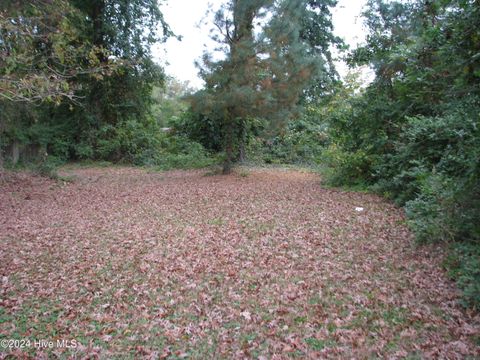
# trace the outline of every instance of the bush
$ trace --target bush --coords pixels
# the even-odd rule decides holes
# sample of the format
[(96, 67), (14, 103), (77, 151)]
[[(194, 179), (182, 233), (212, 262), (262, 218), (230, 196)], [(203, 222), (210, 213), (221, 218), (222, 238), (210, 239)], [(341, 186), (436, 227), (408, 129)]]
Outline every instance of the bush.
[(159, 149), (161, 141), (161, 134), (159, 130), (152, 121), (142, 123), (135, 120), (129, 120), (122, 122), (115, 126), (110, 125), (106, 125), (101, 128), (98, 134), (97, 146), (95, 150), (96, 158), (101, 160), (118, 161), (136, 164), (137, 165), (143, 165), (138, 156), (149, 150)]
[(451, 241), (455, 239), (457, 234), (455, 220), (456, 207), (457, 207), (455, 196), (457, 190), (454, 182), (447, 177), (435, 174), (430, 174), (423, 182), (419, 189), (420, 191), (419, 195), (413, 200), (408, 201), (405, 206), (406, 212), (409, 219), (409, 225), (416, 235), (418, 241), (423, 242), (428, 242)]
[(176, 133), (180, 134), (202, 145), (207, 150), (215, 152), (221, 151), (223, 138), (222, 137), (222, 133), (221, 124), (208, 116), (190, 111), (186, 111), (179, 117), (173, 120), (173, 127)]
[(95, 151), (91, 144), (90, 144), (83, 142), (74, 146), (74, 150), (75, 156), (79, 159), (84, 160), (93, 159)]
[(451, 250), (446, 263), (449, 273), (463, 292), (463, 304), (480, 309), (480, 118), (478, 114), (478, 106), (473, 102), (463, 102), (451, 107), (443, 116), (409, 118), (408, 122), (395, 146), (395, 150), (378, 169), (382, 177), (378, 187), (387, 193), (400, 204), (404, 204), (411, 228), (420, 242), (451, 242)]
[(420, 242), (451, 241), (480, 241), (480, 188), (478, 179), (462, 179), (452, 178), (442, 174), (431, 174), (421, 185), (419, 195), (413, 200), (407, 202), (405, 207), (410, 224)]
[(247, 157), (251, 160), (260, 162), (280, 164), (302, 164), (315, 165), (319, 163), (323, 151), (327, 143), (327, 137), (324, 125), (315, 123), (318, 119), (309, 117), (305, 115), (305, 117), (289, 122), (284, 131), (271, 138), (265, 136), (255, 136), (250, 139), (247, 150)]
[(367, 185), (405, 207), (409, 224), (419, 242), (450, 242), (455, 250), (461, 248), (462, 252), (454, 251), (451, 256), (457, 262), (460, 275), (456, 276), (459, 285), (465, 292), (465, 301), (471, 303), (478, 294), (480, 280), (477, 272), (472, 269), (474, 265), (478, 266), (478, 259), (462, 248), (463, 244), (479, 248), (480, 239), (480, 99), (472, 95), (442, 103), (429, 112), (430, 116), (419, 115), (409, 108), (399, 112), (400, 107), (390, 106), (386, 98), (384, 106), (368, 96), (368, 90), (363, 100), (352, 101), (351, 112), (345, 104), (335, 109), (327, 116), (331, 144), (322, 156), (328, 168), (325, 177), (330, 184), (338, 186)]
[(43, 176), (48, 177), (52, 179), (58, 179), (57, 168), (63, 164), (64, 164), (64, 160), (61, 158), (53, 156), (48, 156), (45, 160), (38, 162), (40, 163), (33, 164), (33, 171)]
[(175, 168), (185, 169), (192, 168), (201, 168), (209, 166), (217, 162), (219, 160), (210, 156), (210, 155), (201, 144), (194, 142), (183, 136), (177, 135), (169, 135), (163, 139), (161, 151), (153, 157), (151, 159), (156, 166), (163, 170), (167, 170)]
[(436, 117), (420, 117), (410, 118), (395, 147), (395, 152), (385, 158), (386, 162), (378, 167), (381, 179), (378, 184), (378, 188), (388, 194), (401, 205), (405, 204), (412, 227), (420, 241), (480, 240), (480, 173), (479, 169), (480, 149), (480, 119), (471, 109), (460, 105), (448, 114)]
[(399, 204), (403, 205), (408, 201), (413, 200), (421, 193), (425, 183), (431, 174), (441, 174), (447, 178), (458, 179), (469, 177), (469, 173), (474, 169), (480, 157), (480, 119), (475, 112), (476, 107), (469, 104), (457, 104), (454, 108), (444, 116), (430, 117), (420, 116), (409, 118), (407, 123), (394, 146), (394, 151), (386, 156), (376, 169), (379, 176), (378, 188), (387, 193)]
[(216, 161), (210, 157), (209, 154), (202, 145), (190, 140), (185, 136), (174, 133), (167, 133), (161, 130), (155, 123), (151, 122), (140, 123), (134, 120), (123, 122), (116, 127), (109, 125), (103, 126), (100, 130), (96, 148), (85, 145), (78, 150), (88, 155), (91, 149), (94, 151), (96, 160), (105, 160), (117, 162), (129, 163), (140, 166), (154, 166), (162, 169), (183, 168), (181, 169), (205, 167)]
[(325, 172), (325, 180), (329, 185), (338, 186), (359, 186), (366, 187), (368, 182), (372, 179), (371, 169), (374, 157), (361, 150), (354, 152), (349, 152), (345, 151), (340, 147), (335, 144), (331, 144), (323, 153), (322, 158), (327, 168)]
[(462, 304), (467, 307), (472, 307), (477, 310), (480, 310), (480, 243), (468, 243), (456, 243), (452, 246), (451, 251), (445, 262), (446, 267), (450, 276), (454, 279), (459, 287), (463, 292)]

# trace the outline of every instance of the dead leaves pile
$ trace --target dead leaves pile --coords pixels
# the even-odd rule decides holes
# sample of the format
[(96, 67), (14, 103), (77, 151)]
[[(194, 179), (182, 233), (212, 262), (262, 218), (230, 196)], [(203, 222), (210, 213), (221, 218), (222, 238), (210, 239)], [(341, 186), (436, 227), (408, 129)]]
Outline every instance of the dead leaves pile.
[(375, 196), (321, 188), (317, 175), (292, 171), (255, 170), (248, 176), (205, 176), (204, 171), (178, 171), (154, 173), (128, 168), (94, 169), (72, 169), (77, 178), (74, 183), (62, 184), (25, 174), (17, 174), (0, 185), (0, 339), (76, 339), (81, 345), (74, 349), (0, 349), (0, 358), (10, 355), (45, 358), (49, 356), (159, 358), (250, 358), (265, 359), (302, 358), (442, 358), (457, 359), (480, 356), (478, 315), (464, 310), (457, 304), (458, 294), (441, 269), (442, 249), (433, 247), (415, 248), (400, 210)]

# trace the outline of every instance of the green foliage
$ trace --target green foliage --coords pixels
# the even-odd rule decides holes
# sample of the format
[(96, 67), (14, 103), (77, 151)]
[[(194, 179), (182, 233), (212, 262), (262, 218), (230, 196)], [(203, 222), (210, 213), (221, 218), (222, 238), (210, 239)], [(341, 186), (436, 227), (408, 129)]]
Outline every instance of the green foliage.
[(71, 3), (83, 12), (88, 15), (90, 23), (90, 33), (95, 43), (100, 43), (106, 46), (114, 56), (121, 58), (134, 59), (147, 58), (150, 52), (150, 45), (158, 41), (164, 40), (168, 37), (173, 35), (168, 25), (164, 20), (163, 15), (159, 8), (159, 2), (154, 0), (71, 0)]
[(449, 177), (443, 174), (430, 174), (422, 182), (418, 196), (406, 204), (407, 215), (410, 219), (410, 223), (420, 241), (444, 241), (459, 240), (480, 242), (480, 186), (478, 178), (465, 179)]
[(371, 171), (373, 158), (361, 149), (354, 152), (349, 152), (344, 150), (336, 144), (332, 144), (323, 152), (322, 157), (323, 163), (327, 166), (327, 170), (325, 172), (325, 181), (329, 184), (335, 186), (347, 186), (365, 185), (371, 177)]
[[(224, 171), (228, 173), (234, 160), (243, 157), (247, 140), (249, 136), (247, 127), (250, 119), (261, 118), (277, 124), (287, 124), (300, 100), (303, 91), (322, 70), (323, 60), (311, 49), (317, 33), (308, 34), (306, 29), (311, 26), (304, 21), (313, 13), (317, 14), (320, 3), (301, 0), (276, 2), (269, 0), (258, 1), (250, 0), (240, 0), (229, 2), (215, 14), (215, 25), (220, 31), (215, 38), (219, 43), (223, 51), (224, 59), (214, 62), (210, 54), (205, 55), (201, 74), (206, 82), (206, 88), (191, 98), (193, 111), (208, 119), (216, 122), (215, 127), (219, 127), (226, 156)], [(328, 34), (332, 23), (325, 22), (324, 31)], [(335, 2), (320, 2), (326, 9)], [(253, 31), (256, 24), (260, 25), (257, 31)], [(322, 44), (329, 43), (332, 39), (328, 38)]]
[(401, 2), (397, 1), (370, 0), (364, 14), (369, 31), (366, 44), (354, 50), (348, 58), (351, 65), (371, 65), (377, 77), (363, 92), (348, 92), (348, 85), (340, 88), (325, 112), (325, 118), (329, 125), (329, 134), (333, 145), (323, 154), (332, 170), (330, 181), (336, 184), (368, 184), (405, 207), (411, 227), (421, 242), (447, 241), (459, 243), (453, 247), (462, 250), (451, 255), (459, 261), (457, 278), (460, 287), (464, 289), (466, 301), (473, 303), (474, 296), (478, 298), (479, 278), (472, 266), (478, 265), (478, 259), (466, 250), (478, 247), (480, 236), (480, 110), (480, 64), (480, 8), (475, 1), (442, 0)]
[(480, 156), (480, 119), (476, 113), (478, 106), (475, 101), (451, 103), (453, 108), (443, 116), (431, 117), (420, 116), (407, 119), (407, 122), (394, 145), (394, 151), (386, 155), (383, 164), (378, 169), (380, 180), (377, 186), (382, 190), (388, 192), (398, 203), (403, 205), (406, 201), (413, 200), (421, 191), (420, 187), (429, 181), (430, 175), (440, 174), (445, 177), (453, 179), (457, 182), (471, 177)]
[(259, 162), (283, 164), (301, 164), (313, 166), (319, 162), (325, 147), (328, 141), (326, 130), (324, 124), (319, 123), (317, 108), (310, 106), (301, 118), (289, 122), (285, 128), (281, 129), (280, 133), (275, 136), (271, 137), (265, 132), (266, 128), (261, 129), (261, 122), (256, 135), (249, 138), (247, 155), (248, 159)]
[(303, 103), (314, 103), (331, 92), (334, 87), (339, 81), (332, 54), (332, 48), (343, 49), (345, 46), (342, 40), (333, 34), (333, 24), (331, 11), (337, 4), (338, 0), (309, 0), (306, 7), (307, 11), (303, 14), (301, 22), (300, 37), (303, 41), (309, 45), (309, 51), (316, 56), (322, 59), (320, 69), (308, 88), (304, 92), (302, 96)]
[[(76, 145), (74, 151), (76, 157), (81, 158), (93, 157), (95, 159), (129, 162), (136, 164), (144, 163), (148, 154), (155, 154), (159, 147), (158, 124), (151, 120), (150, 113), (153, 104), (152, 91), (154, 86), (162, 86), (164, 79), (163, 70), (151, 60), (150, 46), (156, 41), (163, 40), (172, 34), (164, 20), (155, 0), (116, 1), (104, 0), (72, 1), (88, 20), (82, 32), (86, 38), (98, 47), (105, 49), (110, 58), (114, 58), (119, 64), (117, 71), (109, 76), (92, 79), (78, 79), (83, 85), (84, 106), (69, 110), (57, 111), (57, 116), (67, 123), (72, 116), (78, 120), (74, 125), (76, 132), (73, 140)], [(105, 56), (99, 56), (98, 61), (102, 64), (110, 60)], [(158, 31), (158, 24), (163, 31)]]
[(37, 163), (34, 163), (32, 167), (33, 171), (34, 171), (40, 175), (48, 177), (52, 179), (59, 179), (57, 172), (58, 167), (65, 163), (61, 158), (53, 156), (49, 156)]
[[(477, 67), (477, 58), (470, 55), (479, 50), (470, 40), (472, 35), (461, 33), (466, 25), (478, 22), (478, 7), (467, 2), (443, 1), (401, 3), (372, 0), (365, 12), (366, 22), (371, 31), (366, 44), (352, 53), (350, 61), (357, 64), (372, 64), (378, 77), (364, 92), (341, 97), (341, 105), (326, 113), (331, 139), (337, 146), (326, 152), (326, 158), (334, 170), (333, 183), (354, 183), (364, 181), (406, 207), (419, 239), (425, 241), (478, 238), (478, 230), (473, 224), (477, 222), (478, 206), (471, 195), (476, 193), (480, 144), (479, 121), (478, 112), (480, 104), (475, 94), (479, 87), (473, 85), (469, 72), (459, 73), (453, 64), (465, 63)], [(470, 52), (460, 49), (454, 39), (470, 45)]]
[(479, 311), (480, 307), (480, 247), (479, 243), (470, 243), (457, 243), (452, 245), (451, 251), (445, 262), (446, 267), (450, 276), (456, 281), (458, 285), (463, 291), (463, 303), (465, 306), (472, 307)]
[[(166, 100), (166, 95), (161, 100), (151, 95), (154, 85), (161, 87), (164, 81), (163, 70), (151, 60), (150, 46), (157, 41), (162, 41), (173, 35), (163, 18), (156, 0), (129, 0), (121, 1), (99, 0), (75, 1), (57, 0), (21, 3), (8, 0), (6, 10), (0, 14), (0, 49), (2, 56), (0, 63), (0, 95), (9, 100), (25, 100), (22, 105), (0, 100), (2, 115), (0, 122), (0, 133), (2, 151), (15, 142), (22, 151), (21, 161), (28, 160), (26, 154), (30, 152), (38, 152), (37, 157), (43, 158), (43, 152), (62, 161), (73, 160), (104, 160), (137, 164), (158, 163), (158, 154), (164, 151), (172, 140), (162, 133), (159, 127), (163, 121), (152, 121), (151, 111), (157, 115), (159, 109), (152, 106), (157, 101)], [(194, 160), (201, 151), (193, 145), (193, 152), (179, 152), (172, 155), (191, 155)], [(172, 109), (179, 101), (170, 107), (171, 117), (185, 109)], [(49, 171), (50, 162), (40, 165)], [(166, 94), (176, 89), (173, 82)], [(40, 105), (34, 106), (29, 104), (37, 99)], [(162, 117), (168, 110), (161, 108)], [(16, 83), (24, 87), (15, 88)], [(31, 161), (38, 162), (33, 155)]]
[(141, 166), (154, 166), (165, 170), (175, 168), (199, 168), (209, 166), (215, 161), (201, 145), (179, 134), (163, 132), (156, 124), (153, 119), (143, 124), (136, 121), (133, 120), (124, 122), (115, 126), (103, 126), (98, 133), (98, 144), (95, 150), (94, 158), (100, 160), (106, 160), (117, 162), (130, 163)]
[(169, 127), (174, 126), (188, 109), (188, 105), (184, 98), (193, 91), (189, 87), (187, 82), (181, 82), (168, 76), (165, 86), (162, 88), (158, 87), (154, 87), (152, 93), (152, 115), (160, 126), (165, 127)]
[(18, 163), (14, 164), (10, 161), (5, 162), (5, 167), (10, 170), (16, 171), (17, 170), (26, 170), (35, 174), (57, 180), (61, 178), (58, 174), (57, 171), (60, 166), (65, 164), (64, 160), (55, 156), (47, 155), (43, 155), (45, 156), (34, 159), (30, 159), (27, 161), (20, 160)]
[[(65, 0), (60, 0), (29, 2), (6, 1), (2, 6), (0, 16), (0, 101), (35, 103), (49, 102), (58, 104), (65, 99), (76, 101), (78, 98), (74, 91), (78, 88), (79, 83), (73, 81), (74, 77), (84, 74), (84, 76), (101, 76), (112, 70), (110, 61), (100, 65), (97, 58), (101, 51), (83, 37), (80, 30), (85, 22), (84, 16)], [(91, 62), (83, 61), (87, 57)]]
[(458, 190), (452, 180), (444, 176), (436, 174), (432, 174), (424, 171), (422, 180), (419, 180), (420, 183), (417, 196), (406, 203), (406, 212), (409, 219), (409, 224), (414, 231), (419, 241), (424, 242), (450, 241), (456, 238), (459, 228), (455, 216), (457, 211), (457, 204), (455, 200), (455, 195)]
[(222, 150), (222, 134), (221, 125), (219, 122), (204, 114), (196, 112), (190, 111), (185, 112), (178, 118), (172, 124), (176, 132), (185, 136), (203, 145), (207, 149), (214, 152), (218, 152)]
[(409, 119), (396, 143), (394, 152), (386, 156), (382, 165), (378, 167), (380, 179), (377, 184), (377, 188), (387, 193), (400, 204), (405, 204), (410, 223), (420, 241), (447, 241), (456, 240), (479, 241), (480, 237), (480, 191), (479, 170), (480, 148), (480, 121), (477, 102), (471, 100), (455, 104), (454, 108), (443, 116), (426, 118), (421, 116)]
[(338, 186), (361, 185), (362, 187), (373, 183), (375, 178), (374, 168), (380, 158), (378, 154), (384, 151), (386, 141), (388, 137), (385, 130), (380, 128), (376, 123), (380, 108), (384, 106), (381, 98), (376, 98), (363, 90), (359, 78), (360, 73), (352, 72), (345, 79), (343, 84), (336, 87), (334, 94), (317, 105), (318, 109), (318, 116), (324, 124), (328, 141), (319, 159), (325, 167), (323, 171), (325, 180), (329, 185)]
[(176, 168), (181, 169), (204, 168), (219, 162), (218, 158), (212, 156), (205, 150), (201, 144), (192, 141), (182, 136), (169, 136), (164, 139), (163, 144), (164, 148), (155, 158), (155, 165), (162, 170), (167, 170)]
[(158, 147), (160, 138), (156, 134), (158, 131), (152, 123), (143, 124), (135, 120), (129, 120), (116, 124), (116, 126), (110, 125), (105, 125), (99, 129), (98, 133), (96, 153), (96, 158), (118, 162), (132, 163), (141, 165), (141, 160), (144, 153)]

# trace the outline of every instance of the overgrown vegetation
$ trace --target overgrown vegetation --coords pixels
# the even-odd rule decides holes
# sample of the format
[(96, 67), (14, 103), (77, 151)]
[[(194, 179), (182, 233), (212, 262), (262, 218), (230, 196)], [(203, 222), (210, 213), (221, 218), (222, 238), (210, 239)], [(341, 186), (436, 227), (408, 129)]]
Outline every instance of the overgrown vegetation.
[(369, 65), (374, 69), (376, 77), (363, 91), (351, 92), (326, 116), (331, 144), (325, 154), (332, 169), (329, 181), (337, 185), (362, 185), (372, 188), (405, 207), (411, 226), (420, 242), (446, 242), (452, 244), (450, 273), (464, 290), (466, 302), (478, 308), (480, 304), (478, 293), (480, 278), (476, 269), (480, 244), (480, 100), (480, 8), (475, 1), (411, 1), (407, 2), (370, 0), (364, 14), (370, 32), (366, 44), (350, 53), (349, 61), (353, 65)]
[[(156, 2), (152, 0), (118, 1), (97, 0), (84, 2), (80, 1), (55, 0), (34, 2), (8, 2), (0, 19), (2, 27), (1, 37), (2, 65), (0, 70), (2, 94), (0, 101), (0, 151), (8, 154), (7, 163), (33, 163), (40, 173), (53, 175), (55, 165), (70, 161), (95, 160), (156, 166), (166, 169), (174, 167), (199, 167), (210, 163), (209, 155), (199, 144), (165, 130), (173, 119), (186, 109), (180, 98), (188, 92), (187, 86), (165, 77), (162, 69), (151, 60), (150, 44), (173, 35), (165, 22)], [(33, 68), (28, 62), (37, 59)], [(156, 31), (160, 25), (162, 32)]]

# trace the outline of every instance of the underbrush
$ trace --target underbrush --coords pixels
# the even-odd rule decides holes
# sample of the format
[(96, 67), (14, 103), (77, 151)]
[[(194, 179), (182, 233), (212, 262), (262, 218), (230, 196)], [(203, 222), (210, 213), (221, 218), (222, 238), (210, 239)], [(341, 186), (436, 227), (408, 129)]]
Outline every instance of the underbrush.
[(54, 156), (48, 156), (43, 159), (39, 159), (34, 161), (28, 161), (30, 162), (23, 161), (13, 164), (8, 160), (5, 164), (5, 169), (12, 171), (25, 171), (29, 172), (45, 177), (55, 180), (61, 179), (57, 172), (58, 168), (66, 162)]
[(451, 246), (451, 250), (444, 263), (450, 277), (455, 280), (458, 286), (463, 292), (462, 304), (467, 307), (471, 307), (479, 311), (480, 309), (480, 244), (476, 243), (456, 243)]
[(288, 124), (284, 131), (273, 137), (255, 137), (251, 138), (247, 147), (247, 154), (250, 161), (261, 164), (278, 164), (282, 165), (286, 164), (293, 165), (318, 166), (320, 162), (322, 153), (324, 149), (327, 137), (324, 126), (307, 119), (299, 119)]
[(399, 206), (404, 207), (410, 228), (414, 233), (419, 244), (440, 242), (451, 244), (451, 251), (447, 262), (449, 271), (463, 293), (463, 304), (480, 309), (480, 282), (478, 252), (480, 241), (480, 121), (478, 114), (478, 102), (474, 99), (457, 102), (447, 108), (443, 114), (435, 116), (416, 116), (406, 117), (403, 125), (398, 127), (398, 135), (382, 148), (373, 148), (360, 142), (354, 146), (356, 138), (361, 138), (363, 134), (342, 132), (341, 136), (348, 136), (353, 140), (343, 143), (333, 136), (331, 141), (338, 140), (340, 145), (332, 144), (321, 154), (326, 166), (324, 177), (327, 184), (331, 186), (354, 187), (368, 189), (394, 201)]
[(354, 152), (349, 152), (344, 150), (336, 144), (332, 144), (323, 151), (321, 158), (324, 165), (323, 175), (325, 184), (329, 186), (342, 187), (365, 190), (368, 189), (372, 182), (372, 175), (371, 170), (373, 161), (371, 156), (361, 150)]
[(93, 157), (99, 160), (107, 160), (117, 163), (133, 164), (139, 166), (147, 166), (158, 167), (164, 170), (179, 168), (185, 169), (206, 167), (217, 160), (200, 144), (187, 138), (186, 136), (174, 133), (167, 133), (162, 131), (154, 124), (141, 124), (132, 121), (120, 125), (114, 128), (106, 128), (102, 130), (101, 137), (98, 141), (98, 146), (93, 151)]
[[(0, 150), (3, 154), (6, 168), (27, 170), (49, 178), (62, 180), (57, 171), (59, 167), (69, 163), (99, 166), (130, 165), (166, 170), (178, 168), (185, 169), (206, 167), (219, 161), (218, 156), (213, 156), (200, 144), (174, 131), (165, 131), (153, 117), (147, 116), (140, 118), (129, 118), (119, 121), (115, 124), (104, 124), (97, 127), (89, 124), (81, 131), (66, 131), (66, 126), (53, 126), (49, 123), (24, 124), (21, 128), (0, 134)], [(12, 164), (14, 156), (13, 143), (17, 148), (16, 163)]]

